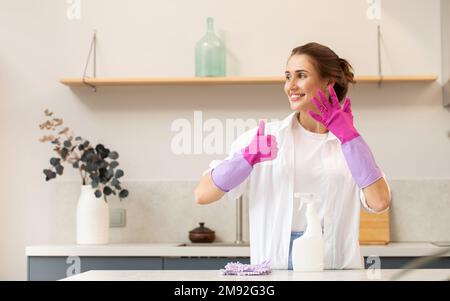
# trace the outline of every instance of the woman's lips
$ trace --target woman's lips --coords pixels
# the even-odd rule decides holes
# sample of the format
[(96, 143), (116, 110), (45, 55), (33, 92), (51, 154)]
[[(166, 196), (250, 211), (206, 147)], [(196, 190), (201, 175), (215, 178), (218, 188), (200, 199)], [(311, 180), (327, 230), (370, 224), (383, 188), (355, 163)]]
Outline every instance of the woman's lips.
[(306, 95), (307, 94), (301, 93), (299, 94), (291, 94), (289, 98), (290, 100), (294, 102), (302, 100)]

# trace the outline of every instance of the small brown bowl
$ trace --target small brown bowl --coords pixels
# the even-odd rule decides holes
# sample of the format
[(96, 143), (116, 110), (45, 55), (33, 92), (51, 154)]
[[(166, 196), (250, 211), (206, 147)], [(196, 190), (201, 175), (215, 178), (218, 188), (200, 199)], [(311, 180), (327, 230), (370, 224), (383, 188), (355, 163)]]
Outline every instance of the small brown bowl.
[(196, 243), (210, 243), (214, 241), (215, 239), (215, 232), (210, 229), (206, 227), (204, 227), (204, 223), (202, 222), (198, 224), (201, 226), (189, 231), (189, 238), (191, 242)]

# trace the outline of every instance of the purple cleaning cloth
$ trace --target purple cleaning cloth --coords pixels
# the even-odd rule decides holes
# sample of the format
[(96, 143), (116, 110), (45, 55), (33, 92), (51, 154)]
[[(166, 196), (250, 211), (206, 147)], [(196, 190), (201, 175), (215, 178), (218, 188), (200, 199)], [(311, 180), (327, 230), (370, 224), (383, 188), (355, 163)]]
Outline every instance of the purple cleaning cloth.
[(225, 269), (221, 269), (220, 271), (222, 275), (236, 275), (240, 276), (251, 275), (267, 275), (271, 273), (270, 261), (266, 260), (259, 264), (253, 265), (248, 264), (244, 264), (237, 262), (231, 262), (227, 264), (226, 263)]

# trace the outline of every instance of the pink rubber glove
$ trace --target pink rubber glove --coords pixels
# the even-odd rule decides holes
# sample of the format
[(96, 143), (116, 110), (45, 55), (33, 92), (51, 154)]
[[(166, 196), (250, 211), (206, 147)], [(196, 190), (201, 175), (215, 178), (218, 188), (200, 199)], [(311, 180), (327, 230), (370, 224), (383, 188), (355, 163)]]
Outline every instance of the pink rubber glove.
[(242, 183), (250, 174), (254, 165), (258, 163), (275, 159), (278, 151), (276, 137), (272, 135), (265, 135), (265, 125), (264, 121), (260, 121), (257, 132), (249, 145), (236, 154), (230, 159), (224, 161), (211, 171), (211, 177), (216, 186), (223, 191), (227, 192)]
[(252, 166), (258, 163), (275, 159), (278, 151), (276, 137), (272, 135), (265, 135), (265, 121), (261, 120), (256, 134), (251, 142), (247, 147), (242, 150), (242, 154), (245, 160)]
[(310, 110), (309, 113), (314, 119), (320, 122), (340, 140), (342, 144), (355, 138), (360, 136), (353, 124), (353, 115), (352, 115), (350, 99), (347, 96), (344, 102), (343, 108), (341, 109), (338, 98), (331, 84), (328, 88), (330, 96), (332, 100), (332, 104), (330, 104), (325, 95), (321, 90), (317, 91), (321, 99), (321, 102), (314, 97), (313, 96), (312, 101), (321, 113), (321, 115), (319, 115)]
[(350, 99), (347, 96), (341, 109), (338, 98), (331, 84), (328, 88), (332, 102), (331, 105), (323, 92), (319, 90), (318, 93), (322, 101), (317, 100), (314, 96), (312, 101), (321, 113), (321, 115), (317, 114), (310, 110), (309, 113), (311, 117), (321, 123), (337, 137), (341, 142), (341, 147), (348, 166), (357, 185), (362, 189), (370, 185), (382, 177), (382, 173), (376, 163), (373, 155), (369, 147), (355, 128), (353, 124), (353, 115), (351, 109)]

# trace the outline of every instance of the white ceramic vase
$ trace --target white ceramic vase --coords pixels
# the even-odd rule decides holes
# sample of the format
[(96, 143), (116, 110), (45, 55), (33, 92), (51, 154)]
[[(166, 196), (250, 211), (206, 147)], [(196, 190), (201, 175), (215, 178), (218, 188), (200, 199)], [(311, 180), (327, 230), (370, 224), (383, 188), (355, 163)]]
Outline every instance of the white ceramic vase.
[(97, 198), (94, 193), (96, 191), (89, 185), (81, 185), (81, 193), (77, 204), (76, 223), (76, 228), (77, 244), (107, 244), (109, 240), (109, 208), (103, 197)]

